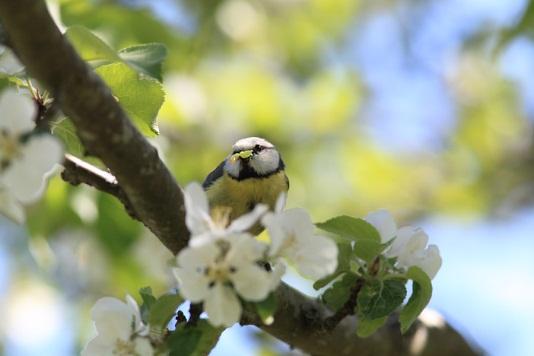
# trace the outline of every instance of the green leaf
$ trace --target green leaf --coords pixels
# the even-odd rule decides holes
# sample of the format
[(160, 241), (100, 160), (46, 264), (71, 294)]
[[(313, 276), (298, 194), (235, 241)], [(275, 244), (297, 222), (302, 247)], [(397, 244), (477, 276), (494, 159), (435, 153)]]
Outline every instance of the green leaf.
[(531, 39), (534, 38), (534, 1), (530, 0), (528, 3), (519, 20), (513, 26), (506, 28), (501, 32), (500, 37), (497, 42), (495, 49), (495, 53), (498, 54), (514, 39), (520, 36), (529, 36)]
[(137, 72), (124, 63), (119, 62), (101, 66), (95, 70), (111, 89), (113, 94), (141, 132), (147, 136), (155, 136), (158, 132), (156, 121), (156, 117), (161, 106), (164, 100), (164, 92), (161, 83), (154, 79), (146, 76)]
[(366, 239), (378, 242), (380, 242), (380, 237), (378, 231), (370, 224), (363, 219), (355, 218), (344, 215), (330, 219), (325, 222), (316, 224), (317, 227), (323, 230), (340, 236), (350, 241), (357, 241), (362, 239)]
[(373, 261), (385, 248), (383, 244), (374, 240), (370, 239), (360, 239), (355, 242), (354, 251), (354, 255), (364, 260), (369, 263)]
[(177, 309), (184, 301), (180, 295), (176, 294), (166, 294), (157, 299), (153, 304), (150, 310), (149, 325), (156, 327), (165, 328), (174, 315)]
[(196, 328), (202, 331), (202, 335), (195, 351), (193, 354), (195, 356), (203, 356), (208, 355), (217, 343), (221, 334), (225, 329), (220, 327), (217, 328), (212, 326), (208, 321), (204, 320), (199, 320), (197, 323)]
[(344, 275), (341, 279), (337, 281), (329, 288), (323, 293), (322, 298), (323, 302), (330, 308), (335, 311), (341, 308), (348, 300), (350, 296), (352, 287), (354, 286), (358, 277), (354, 274), (349, 272)]
[(151, 307), (156, 300), (157, 299), (153, 296), (151, 287), (147, 286), (148, 287), (144, 287), (139, 290), (139, 293), (142, 299), (144, 304), (145, 304), (149, 307)]
[(426, 306), (430, 300), (432, 295), (432, 287), (431, 280), (425, 272), (418, 267), (412, 265), (406, 273), (407, 278), (413, 280), (412, 294), (408, 302), (400, 313), (399, 319), (401, 326), (401, 333), (405, 333), (417, 318)]
[(181, 328), (170, 334), (166, 341), (170, 351), (169, 356), (187, 356), (194, 355), (196, 349), (199, 344), (202, 337), (202, 330), (195, 328)]
[(138, 45), (125, 48), (119, 51), (119, 56), (126, 62), (131, 65), (135, 69), (159, 80), (162, 81), (162, 63), (165, 59), (167, 55), (167, 49), (162, 43), (149, 43), (147, 44)]
[(384, 325), (387, 320), (387, 317), (381, 317), (383, 318), (373, 319), (367, 319), (363, 318), (358, 320), (358, 323), (356, 332), (358, 336), (358, 337), (365, 338), (371, 335), (382, 326)]
[(65, 34), (80, 56), (80, 57), (94, 66), (98, 66), (107, 63), (115, 62), (121, 60), (117, 53), (102, 40), (86, 28), (82, 26), (73, 26), (68, 28)]
[(274, 320), (273, 316), (276, 310), (278, 305), (277, 300), (274, 293), (271, 293), (265, 300), (255, 303), (256, 310), (258, 314), (262, 320), (265, 325), (271, 325)]
[(65, 117), (56, 121), (51, 124), (51, 132), (62, 140), (65, 145), (67, 152), (68, 152), (76, 156), (84, 156), (86, 151), (83, 145), (77, 135), (74, 125), (70, 119)]
[(314, 290), (318, 290), (324, 287), (337, 278), (341, 275), (347, 271), (335, 271), (334, 273), (326, 277), (316, 281), (313, 285)]
[(68, 28), (66, 32), (66, 36), (73, 45), (81, 58), (88, 62), (95, 68), (104, 65), (117, 62), (122, 62), (126, 63), (136, 70), (159, 80), (162, 81), (161, 70), (162, 72), (162, 63), (167, 55), (167, 49), (163, 44), (157, 43), (150, 43), (132, 46), (122, 49), (118, 53), (97, 36), (85, 27), (76, 25)]
[(337, 244), (338, 250), (338, 263), (337, 270), (341, 270), (346, 271), (350, 270), (350, 264), (352, 252), (352, 248), (351, 244), (347, 243), (339, 243)]
[(150, 310), (152, 306), (156, 301), (156, 298), (153, 296), (151, 287), (144, 287), (139, 290), (139, 293), (143, 301), (143, 303), (140, 307), (141, 316), (144, 323), (148, 323), (149, 321)]
[(382, 282), (378, 281), (370, 282), (366, 283), (359, 293), (357, 302), (358, 314), (362, 319), (372, 320), (385, 317), (394, 311), (397, 307), (401, 305), (406, 295), (405, 280), (399, 279), (390, 279)]
[(0, 74), (0, 95), (3, 90), (8, 87), (9, 81), (1, 72)]
[(216, 328), (212, 326), (205, 320), (199, 320), (194, 328), (190, 326), (184, 327), (183, 325), (170, 334), (166, 341), (170, 351), (170, 356), (207, 356), (216, 344), (224, 328)]
[(335, 272), (332, 274), (317, 281), (313, 284), (313, 288), (317, 290), (322, 288), (328, 284), (339, 276), (345, 272), (350, 271), (350, 260), (352, 253), (352, 247), (347, 243), (338, 243), (338, 264)]

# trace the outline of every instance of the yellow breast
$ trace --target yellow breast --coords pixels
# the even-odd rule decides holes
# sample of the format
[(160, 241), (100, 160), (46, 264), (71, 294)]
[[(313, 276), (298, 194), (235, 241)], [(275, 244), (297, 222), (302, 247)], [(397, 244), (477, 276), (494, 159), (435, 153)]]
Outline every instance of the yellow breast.
[(252, 210), (256, 204), (267, 204), (272, 211), (278, 197), (283, 192), (287, 192), (289, 186), (287, 178), (283, 170), (279, 172), (264, 178), (251, 178), (238, 181), (232, 178), (226, 173), (207, 189), (207, 193), (211, 209), (218, 207), (226, 207), (231, 209), (230, 217), (232, 220)]

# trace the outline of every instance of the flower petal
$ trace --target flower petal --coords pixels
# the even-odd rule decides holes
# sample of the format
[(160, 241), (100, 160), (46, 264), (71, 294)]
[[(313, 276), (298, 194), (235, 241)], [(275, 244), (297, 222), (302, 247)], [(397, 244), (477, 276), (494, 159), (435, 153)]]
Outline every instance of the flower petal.
[(416, 229), (410, 226), (406, 226), (401, 228), (397, 231), (397, 235), (393, 241), (390, 247), (386, 252), (387, 255), (393, 257), (398, 257), (404, 250), (406, 245), (410, 239), (415, 233)]
[(192, 182), (185, 187), (184, 192), (187, 199), (185, 203), (187, 208), (193, 208), (196, 210), (200, 210), (205, 212), (209, 212), (209, 205), (206, 193), (205, 192), (200, 184), (196, 182)]
[(136, 337), (132, 342), (134, 343), (134, 348), (136, 355), (143, 356), (150, 356), (154, 355), (154, 351), (152, 346), (150, 342), (147, 338), (140, 337)]
[(113, 354), (114, 342), (117, 340), (109, 340), (102, 335), (98, 335), (89, 341), (81, 352), (81, 356), (114, 356)]
[(287, 237), (287, 235), (282, 227), (278, 222), (280, 220), (279, 215), (274, 213), (269, 212), (264, 215), (262, 219), (262, 225), (266, 227), (270, 238), (269, 256), (274, 256), (278, 255)]
[(285, 253), (280, 249), (287, 248), (292, 248), (291, 244), (287, 244), (287, 238), (305, 240), (308, 236), (312, 236), (316, 226), (313, 224), (309, 215), (304, 209), (294, 208), (278, 213), (270, 213), (266, 214), (262, 222), (267, 229), (271, 239), (271, 245), (269, 253), (272, 256), (281, 255)]
[(251, 301), (260, 301), (266, 298), (271, 289), (271, 283), (272, 283), (269, 272), (255, 264), (250, 264), (247, 266), (244, 265), (237, 269), (237, 271), (230, 276), (235, 289), (244, 299)]
[(424, 231), (420, 229), (413, 229), (413, 233), (402, 247), (398, 255), (398, 260), (399, 264), (408, 267), (412, 265), (416, 265), (419, 260), (424, 257), (424, 252), (426, 245), (428, 241), (428, 237)]
[(271, 270), (270, 277), (271, 281), (270, 286), (270, 291), (272, 291), (276, 289), (280, 283), (282, 277), (285, 273), (286, 269), (286, 265), (282, 262), (279, 260), (271, 264)]
[(8, 75), (13, 75), (21, 72), (24, 68), (23, 64), (16, 57), (11, 50), (3, 46), (0, 46), (0, 73), (4, 73)]
[(200, 184), (196, 182), (194, 182), (187, 185), (184, 190), (184, 203), (186, 210), (186, 224), (192, 235), (196, 235), (204, 233), (210, 230), (213, 224), (211, 220), (207, 195)]
[(231, 243), (231, 247), (226, 256), (226, 260), (229, 265), (238, 266), (251, 264), (249, 263), (255, 262), (262, 258), (266, 249), (266, 245), (258, 241), (251, 235), (247, 233), (242, 233), (240, 234), (235, 234), (228, 236), (226, 240)]
[(118, 339), (127, 340), (132, 332), (131, 324), (135, 315), (135, 311), (127, 304), (118, 299), (110, 297), (104, 297), (97, 301), (94, 306), (91, 313), (95, 326), (102, 341), (111, 343)]
[(199, 268), (204, 268), (207, 266), (211, 265), (220, 254), (220, 249), (213, 243), (208, 244), (204, 244), (200, 246), (196, 247), (188, 247), (181, 250), (177, 257), (177, 262), (179, 267), (189, 270), (193, 270)]
[(221, 237), (221, 236), (218, 232), (214, 231), (205, 231), (196, 235), (191, 235), (191, 236), (188, 243), (189, 247), (196, 248), (213, 242), (217, 239)]
[(286, 192), (281, 192), (278, 197), (276, 202), (274, 211), (275, 213), (279, 213), (282, 212), (285, 207), (286, 204), (287, 196)]
[(19, 135), (31, 131), (35, 126), (34, 120), (37, 113), (37, 108), (33, 100), (26, 96), (19, 94), (15, 89), (6, 89), (0, 97), (0, 111), (2, 114), (0, 117), (0, 129), (4, 129), (11, 134)]
[(58, 140), (49, 135), (42, 135), (32, 138), (23, 147), (22, 158), (13, 160), (1, 177), (4, 184), (21, 203), (29, 203), (34, 201), (41, 195), (44, 188), (47, 177), (54, 169), (56, 164), (60, 162), (62, 157), (63, 149)]
[(257, 204), (252, 211), (237, 218), (237, 219), (233, 220), (227, 230), (230, 232), (242, 232), (247, 230), (255, 224), (265, 213), (269, 208), (265, 205), (261, 204)]
[(241, 314), (242, 307), (233, 289), (220, 283), (216, 283), (211, 289), (204, 303), (206, 312), (207, 312), (210, 323), (214, 326), (224, 326), (229, 327), (239, 321)]
[(133, 297), (128, 294), (125, 298), (127, 304), (133, 312), (133, 316), (135, 320), (135, 331), (141, 334), (146, 335), (148, 331), (148, 327), (144, 326), (143, 324), (139, 307), (137, 303)]
[(338, 248), (334, 241), (326, 237), (318, 235), (314, 235), (305, 242), (299, 244), (296, 250), (294, 258), (294, 262), (300, 274), (313, 280), (317, 280), (333, 273), (337, 267), (337, 262)]
[(389, 211), (382, 209), (370, 213), (363, 219), (372, 225), (377, 229), (380, 235), (382, 243), (385, 243), (394, 238), (397, 233), (397, 226), (393, 217)]
[(434, 244), (428, 246), (428, 247), (425, 251), (423, 258), (419, 261), (417, 265), (428, 275), (430, 279), (434, 278), (441, 267), (442, 263), (442, 257), (441, 259), (439, 248)]
[(0, 188), (0, 213), (4, 215), (8, 218), (19, 224), (23, 224), (25, 220), (25, 212), (22, 206), (14, 197), (10, 192), (4, 189)]
[(423, 250), (426, 246), (428, 242), (428, 235), (421, 229), (415, 229), (414, 233), (407, 243), (406, 248), (410, 253), (414, 253)]
[(208, 286), (210, 282), (203, 272), (180, 268), (173, 269), (173, 273), (177, 280), (179, 284), (179, 291), (182, 296), (187, 299), (195, 303), (200, 302), (205, 299), (209, 292), (209, 288)]
[(307, 211), (301, 208), (292, 208), (294, 209), (285, 210), (282, 214), (283, 219), (282, 224), (286, 229), (288, 231), (296, 233), (298, 235), (308, 235), (312, 234), (315, 230), (315, 226), (312, 221), (310, 216)]

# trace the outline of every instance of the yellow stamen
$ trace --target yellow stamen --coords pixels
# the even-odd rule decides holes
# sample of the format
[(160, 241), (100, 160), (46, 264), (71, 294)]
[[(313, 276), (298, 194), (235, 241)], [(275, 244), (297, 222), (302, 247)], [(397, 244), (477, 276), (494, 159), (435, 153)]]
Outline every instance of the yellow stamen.
[(230, 223), (231, 207), (223, 206), (215, 206), (211, 211), (211, 216), (214, 223), (218, 226), (222, 228), (226, 228), (229, 224)]
[(9, 164), (10, 161), (20, 156), (21, 152), (21, 144), (18, 136), (12, 135), (8, 132), (3, 129), (0, 133), (0, 156), (2, 160), (2, 164)]

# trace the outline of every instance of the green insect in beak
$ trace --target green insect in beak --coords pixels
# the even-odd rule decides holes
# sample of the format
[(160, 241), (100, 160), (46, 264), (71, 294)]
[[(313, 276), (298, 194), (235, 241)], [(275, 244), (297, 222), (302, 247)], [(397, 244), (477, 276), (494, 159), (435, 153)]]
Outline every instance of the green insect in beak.
[(253, 156), (253, 150), (243, 150), (245, 151), (241, 151), (232, 155), (231, 158), (233, 162), (237, 161), (239, 158), (243, 159), (247, 159)]

